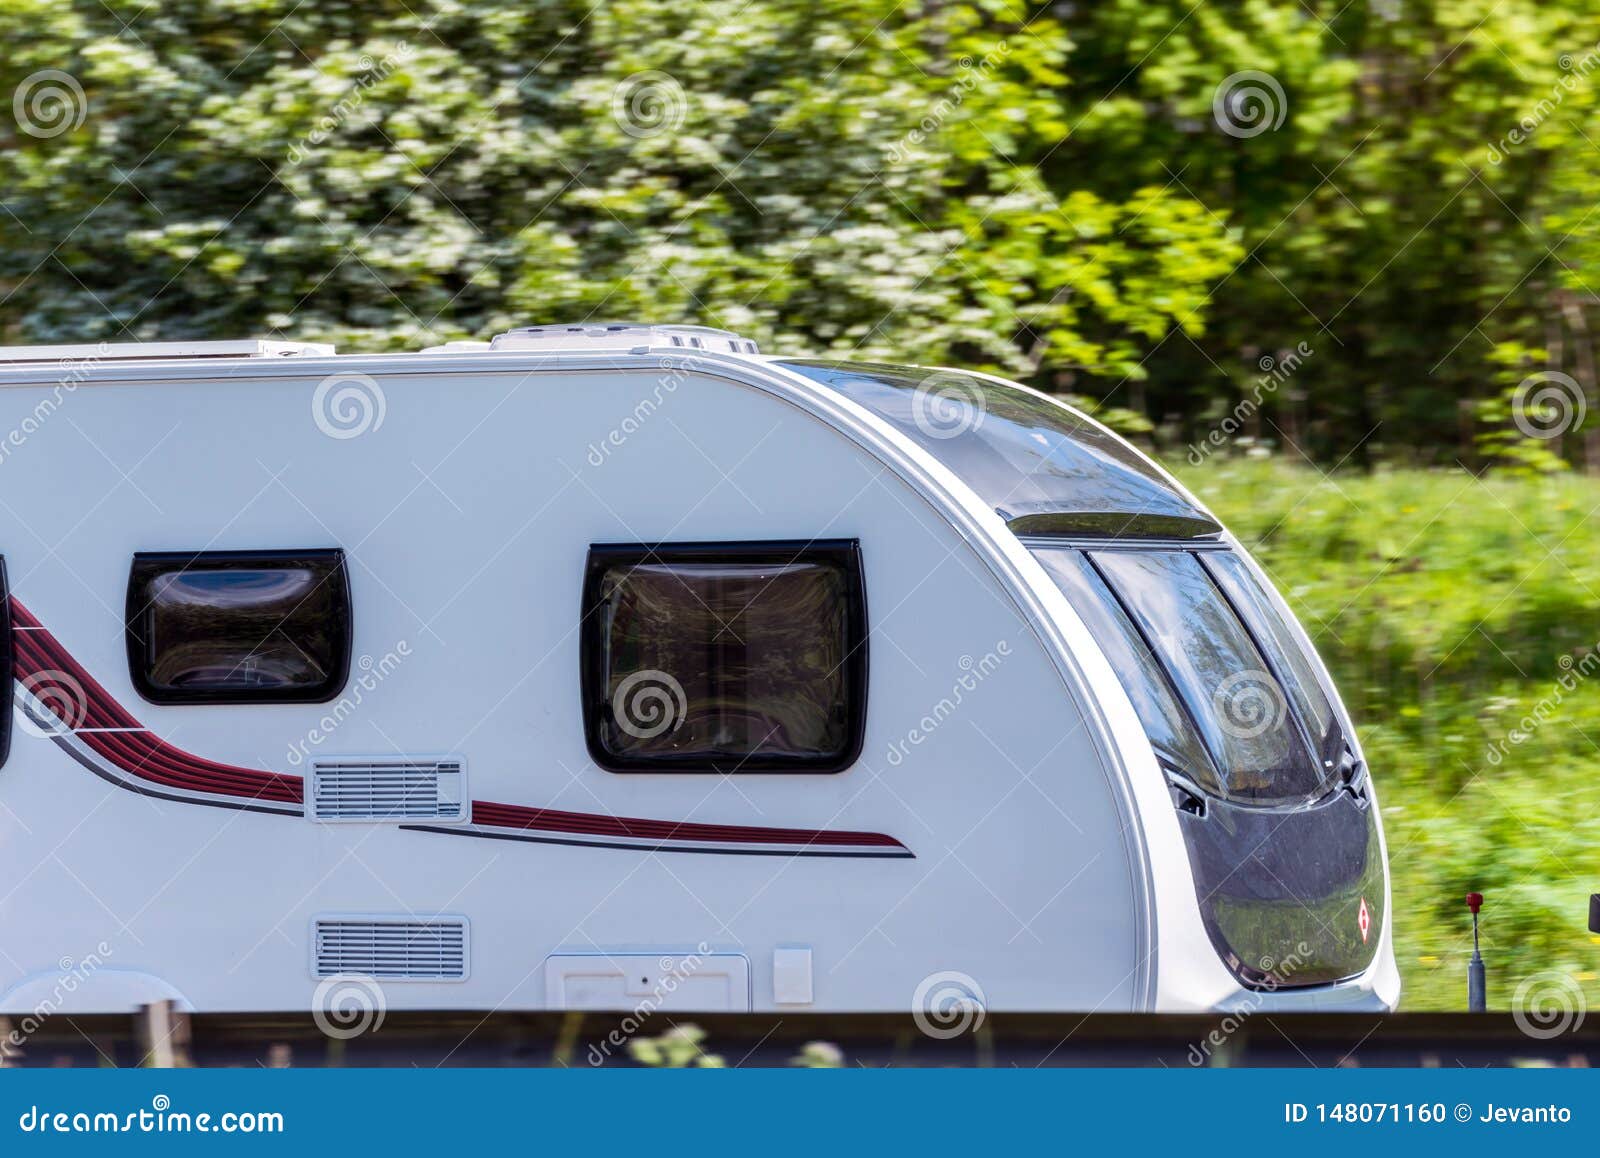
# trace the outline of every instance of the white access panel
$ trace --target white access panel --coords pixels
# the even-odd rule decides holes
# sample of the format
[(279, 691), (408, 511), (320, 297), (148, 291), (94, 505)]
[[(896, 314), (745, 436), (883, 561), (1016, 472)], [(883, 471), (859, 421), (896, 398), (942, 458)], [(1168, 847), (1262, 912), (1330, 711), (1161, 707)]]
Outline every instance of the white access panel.
[(743, 954), (613, 954), (587, 953), (583, 954), (553, 954), (545, 960), (546, 1006), (553, 1009), (628, 1011), (643, 1008), (673, 1012), (747, 1012), (751, 1009), (749, 961)]

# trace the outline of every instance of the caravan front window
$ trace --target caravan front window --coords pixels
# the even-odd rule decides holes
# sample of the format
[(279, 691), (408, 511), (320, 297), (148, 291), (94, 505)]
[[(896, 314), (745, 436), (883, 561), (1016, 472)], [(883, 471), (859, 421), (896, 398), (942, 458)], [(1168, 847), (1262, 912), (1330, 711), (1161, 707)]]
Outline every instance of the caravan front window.
[(1211, 759), (1158, 658), (1120, 607), (1083, 552), (1064, 550), (1038, 550), (1034, 553), (1084, 620), (1117, 673), (1161, 762), (1204, 790), (1221, 797), (1224, 791)]
[(1097, 641), (1124, 687), (1171, 786), (1203, 921), (1221, 960), (1248, 986), (1271, 989), (1326, 984), (1357, 975), (1373, 961), (1385, 897), (1381, 848), (1360, 765), (1320, 663), (1243, 557), (1218, 540), (1203, 544), (1033, 538), (1024, 540)]
[(1022, 387), (955, 371), (879, 364), (786, 360), (779, 365), (832, 389), (885, 420), (961, 478), (1019, 534), (1052, 534), (1069, 525), (1077, 533), (1122, 534), (1137, 524), (1141, 532), (1186, 537), (1220, 531), (1214, 521), (1177, 490), (1148, 461), (1106, 429), (1048, 397)]
[[(1241, 561), (1227, 551), (1050, 545), (1030, 539), (1030, 547), (1107, 652), (1160, 758), (1194, 783), (1233, 803), (1274, 806), (1318, 797), (1335, 780), (1343, 735), (1315, 665)], [(1198, 731), (1207, 760), (1181, 738)]]

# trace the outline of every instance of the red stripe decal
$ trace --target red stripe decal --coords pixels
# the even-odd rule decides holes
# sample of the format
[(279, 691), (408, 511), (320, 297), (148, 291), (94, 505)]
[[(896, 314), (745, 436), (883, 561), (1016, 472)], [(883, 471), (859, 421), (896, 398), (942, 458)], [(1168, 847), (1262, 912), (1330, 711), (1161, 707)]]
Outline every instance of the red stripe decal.
[(884, 834), (853, 831), (830, 831), (725, 825), (664, 821), (568, 812), (478, 801), (472, 805), (472, 823), (497, 827), (655, 840), (677, 840), (766, 844), (816, 845), (899, 848), (901, 843)]
[[(302, 778), (209, 761), (167, 743), (147, 730), (100, 685), (16, 598), (12, 599), (14, 676), (93, 752), (126, 774), (149, 783), (219, 796), (294, 804), (303, 802), (304, 788)], [(904, 849), (900, 841), (882, 833), (842, 830), (831, 831), (679, 822), (570, 812), (474, 800), (471, 819), (476, 826), (656, 841)]]

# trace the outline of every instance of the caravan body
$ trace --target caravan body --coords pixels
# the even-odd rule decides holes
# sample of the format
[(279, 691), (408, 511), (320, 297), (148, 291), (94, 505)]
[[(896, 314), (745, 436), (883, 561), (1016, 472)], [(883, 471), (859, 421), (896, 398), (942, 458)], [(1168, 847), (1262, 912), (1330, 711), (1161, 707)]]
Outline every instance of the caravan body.
[(579, 326), (403, 355), (337, 356), (324, 347), (239, 343), (0, 351), (0, 551), (7, 571), (12, 718), (0, 785), (0, 1006), (112, 1010), (167, 997), (198, 1011), (301, 1011), (342, 1002), (337, 985), (362, 985), (386, 1009), (920, 1010), (938, 1020), (968, 1011), (1391, 1008), (1399, 996), (1379, 812), (1349, 720), (1303, 632), (1247, 554), (1177, 482), (1119, 438), (1042, 394), (980, 375), (763, 357), (743, 338), (684, 327)]

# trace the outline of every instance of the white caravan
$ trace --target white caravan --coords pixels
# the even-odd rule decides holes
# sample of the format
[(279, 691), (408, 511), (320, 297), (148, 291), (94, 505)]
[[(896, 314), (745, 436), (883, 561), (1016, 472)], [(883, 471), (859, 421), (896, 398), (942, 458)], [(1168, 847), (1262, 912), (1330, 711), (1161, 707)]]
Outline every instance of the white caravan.
[(1106, 428), (1038, 392), (980, 374), (761, 356), (749, 340), (700, 327), (544, 326), (410, 354), (338, 357), (326, 346), (244, 342), (0, 349), (0, 533), (12, 712), (0, 790), (0, 1010), (115, 1010), (167, 998), (195, 1011), (303, 1011), (348, 1000), (330, 987), (363, 984), (389, 1010), (619, 1009), (970, 1012), (1393, 1008), (1399, 996), (1384, 845), (1374, 792), (1350, 721), (1306, 635), (1243, 547), (1173, 478)]

